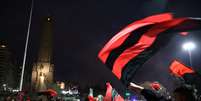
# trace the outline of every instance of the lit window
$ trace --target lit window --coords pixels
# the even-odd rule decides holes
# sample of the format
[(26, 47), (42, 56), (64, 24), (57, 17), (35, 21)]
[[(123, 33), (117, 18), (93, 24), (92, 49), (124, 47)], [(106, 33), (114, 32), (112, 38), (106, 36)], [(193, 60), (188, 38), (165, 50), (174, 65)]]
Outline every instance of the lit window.
[(50, 18), (48, 18), (48, 21), (50, 21)]
[(2, 49), (3, 48), (7, 47), (5, 45), (1, 45)]

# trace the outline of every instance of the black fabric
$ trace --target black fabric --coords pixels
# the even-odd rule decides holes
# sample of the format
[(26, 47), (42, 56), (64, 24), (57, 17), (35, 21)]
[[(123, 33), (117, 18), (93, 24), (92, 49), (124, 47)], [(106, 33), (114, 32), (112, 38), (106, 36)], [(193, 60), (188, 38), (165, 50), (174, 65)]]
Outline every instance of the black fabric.
[[(114, 63), (114, 62), (116, 59), (123, 51), (132, 46), (140, 39), (142, 35), (155, 25), (155, 24), (151, 25), (150, 25), (142, 27), (132, 32), (131, 33), (130, 35), (121, 46), (113, 50), (112, 51), (106, 61), (106, 64), (111, 71)], [(169, 33), (182, 32), (188, 30), (188, 31), (195, 30), (199, 30), (201, 27), (201, 22), (200, 20), (196, 20), (196, 21), (192, 19), (190, 20), (185, 21), (181, 24), (178, 24), (180, 25), (169, 29), (168, 31)], [(161, 23), (161, 27), (163, 24), (164, 23)], [(164, 39), (165, 41), (165, 38)]]
[(126, 65), (123, 70), (122, 73), (121, 81), (126, 85), (128, 85), (131, 81), (132, 83), (132, 80), (135, 74), (140, 67), (142, 67), (142, 65), (154, 55), (162, 48), (166, 46), (174, 35), (173, 33), (161, 33), (152, 45), (148, 48), (142, 52), (136, 57), (134, 58), (127, 64)]
[(145, 26), (138, 29), (133, 32), (131, 32), (130, 36), (126, 39), (122, 45), (115, 49), (111, 51), (110, 55), (109, 56), (106, 61), (106, 66), (107, 64), (108, 68), (112, 70), (113, 69), (113, 65), (115, 61), (119, 56), (122, 52), (128, 48), (129, 48), (134, 45), (134, 44), (138, 42), (138, 41), (145, 32), (150, 29), (153, 25), (147, 25), (149, 26)]
[[(132, 80), (137, 70), (148, 60), (160, 50), (160, 49), (165, 47), (169, 42), (176, 32), (182, 32), (186, 31), (197, 30), (201, 28), (201, 20), (189, 19), (188, 19), (183, 22), (177, 25), (170, 28), (162, 33), (159, 34), (153, 44), (135, 57), (128, 62), (122, 70), (122, 74), (120, 79), (124, 85), (128, 85)], [(119, 56), (122, 52), (134, 45), (141, 37), (141, 36), (151, 28), (153, 28), (153, 26), (157, 25), (158, 28), (163, 28), (163, 27), (167, 28), (171, 26), (168, 22), (164, 22), (162, 23), (156, 24), (143, 27), (136, 30), (131, 33), (131, 34), (125, 41), (121, 46), (111, 51), (106, 61), (106, 66), (107, 64), (108, 68), (112, 70), (115, 61)], [(177, 21), (179, 20), (174, 20)]]
[(197, 92), (200, 96), (201, 94), (201, 75), (197, 73), (186, 73), (186, 75), (185, 73), (183, 77), (185, 81), (185, 83), (195, 86), (195, 88), (196, 88), (198, 92)]
[[(131, 82), (138, 69), (148, 60), (154, 55), (162, 48), (163, 48), (169, 43), (171, 39), (175, 34), (176, 32), (189, 31), (193, 30), (197, 30), (201, 28), (201, 20), (199, 20), (193, 21), (192, 19), (190, 20), (184, 21), (184, 22), (174, 27), (169, 29), (162, 33), (160, 33), (155, 41), (150, 47), (146, 49), (137, 56), (128, 62), (122, 71), (122, 75), (121, 80), (123, 84), (128, 85), (130, 81)], [(162, 23), (161, 25), (163, 25)]]
[(141, 92), (141, 95), (143, 95), (147, 101), (161, 101), (159, 99), (153, 91), (147, 89), (143, 89)]
[(154, 91), (148, 89), (144, 89), (141, 91), (141, 95), (143, 95), (146, 100), (149, 101), (171, 101), (171, 99), (166, 99), (162, 96), (158, 96)]

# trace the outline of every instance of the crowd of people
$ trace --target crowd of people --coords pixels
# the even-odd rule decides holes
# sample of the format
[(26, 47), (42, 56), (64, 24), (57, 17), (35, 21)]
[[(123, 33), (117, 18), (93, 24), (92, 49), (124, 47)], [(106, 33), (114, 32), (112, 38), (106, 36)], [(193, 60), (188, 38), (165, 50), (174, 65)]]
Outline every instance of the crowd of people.
[(180, 82), (182, 82), (173, 92), (172, 96), (168, 95), (170, 96), (168, 97), (164, 95), (162, 96), (158, 96), (157, 93), (160, 89), (160, 84), (158, 84), (152, 85), (153, 90), (147, 89), (144, 88), (144, 87), (137, 85), (131, 82), (129, 88), (136, 92), (137, 92), (144, 96), (147, 100), (148, 101), (201, 101), (200, 97), (201, 91), (200, 92), (201, 82), (201, 77), (200, 73), (197, 72), (190, 67), (185, 66), (184, 64), (177, 60), (174, 60), (171, 64), (169, 70), (170, 68), (170, 74), (174, 76), (175, 78), (179, 78)]
[[(201, 88), (200, 90), (201, 84), (201, 75), (197, 72), (193, 70), (193, 69), (186, 66), (180, 62), (176, 60), (172, 62), (172, 63), (170, 66), (170, 75), (173, 75), (173, 77), (178, 78), (179, 82), (181, 82), (181, 84), (177, 87), (176, 87), (172, 93), (171, 95), (164, 86), (158, 82), (146, 82), (140, 85), (136, 84), (137, 83), (130, 82), (128, 89), (142, 96), (147, 100), (145, 101), (201, 101), (201, 95), (200, 97), (201, 92)], [(90, 94), (89, 99), (89, 101), (128, 101), (118, 94), (115, 95), (115, 98), (113, 92), (114, 92), (112, 87), (108, 82), (107, 85), (107, 90), (105, 96), (100, 98), (91, 96), (93, 94)]]
[(130, 83), (130, 84), (129, 88), (134, 91), (144, 96), (147, 101), (200, 101), (200, 99), (195, 88), (190, 85), (183, 85), (175, 89), (172, 95), (173, 96), (164, 96), (159, 94), (158, 96), (157, 91), (157, 89), (154, 90), (146, 89), (143, 87), (133, 83)]

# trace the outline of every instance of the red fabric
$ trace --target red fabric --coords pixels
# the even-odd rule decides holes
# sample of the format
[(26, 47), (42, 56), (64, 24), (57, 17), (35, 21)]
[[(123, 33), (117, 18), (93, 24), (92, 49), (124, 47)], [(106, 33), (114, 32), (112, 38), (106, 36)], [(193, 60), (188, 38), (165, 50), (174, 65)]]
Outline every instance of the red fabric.
[(119, 95), (116, 97), (115, 97), (114, 101), (124, 101), (124, 99)]
[(26, 101), (31, 101), (30, 97), (27, 97)]
[(52, 96), (57, 96), (57, 92), (56, 91), (52, 89), (48, 89), (47, 92)]
[(93, 96), (88, 96), (89, 101), (96, 101)]
[(20, 91), (18, 94), (17, 99), (18, 97), (19, 101), (23, 101), (23, 96), (24, 98), (25, 94), (23, 91)]
[(180, 36), (181, 35), (185, 36), (189, 34), (188, 32), (180, 32)]
[(194, 71), (190, 68), (188, 67), (176, 60), (174, 60), (171, 64), (169, 68), (170, 70), (170, 72), (179, 77), (183, 77), (184, 74), (189, 73), (194, 73)]
[(188, 18), (178, 18), (180, 19), (176, 19), (172, 20), (157, 24), (153, 27), (147, 32), (142, 35), (138, 42), (131, 47), (125, 50), (124, 51), (115, 61), (114, 63), (112, 72), (120, 79), (121, 78), (121, 74), (122, 70), (127, 63), (132, 59), (142, 52), (147, 48), (151, 46), (157, 37), (160, 33), (165, 31), (181, 23), (187, 19)]
[(122, 97), (119, 95), (117, 95), (113, 100), (112, 97), (112, 91), (113, 89), (110, 83), (106, 83), (107, 89), (104, 99), (104, 101), (124, 101), (123, 97)]
[(142, 27), (150, 25), (161, 22), (168, 21), (173, 19), (173, 15), (170, 13), (164, 13), (162, 14), (154, 15), (143, 19), (141, 20), (136, 21), (132, 23), (126, 27), (114, 36), (104, 47), (101, 51), (100, 51), (98, 56), (103, 63), (105, 63), (109, 55), (112, 50), (118, 47), (125, 41), (132, 31), (133, 31)]
[(104, 101), (112, 101), (112, 89), (113, 89), (111, 85), (109, 84), (111, 83), (106, 83), (107, 90), (106, 91), (105, 98), (104, 96)]
[(159, 83), (155, 82), (153, 83), (151, 83), (151, 85), (152, 89), (157, 90), (159, 90), (161, 87)]

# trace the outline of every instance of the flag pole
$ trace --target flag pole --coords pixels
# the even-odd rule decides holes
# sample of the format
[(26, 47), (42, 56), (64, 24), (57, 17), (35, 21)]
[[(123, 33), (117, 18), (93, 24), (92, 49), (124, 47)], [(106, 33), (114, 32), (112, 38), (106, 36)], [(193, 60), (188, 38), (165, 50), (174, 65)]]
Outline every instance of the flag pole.
[(20, 84), (19, 91), (22, 91), (23, 81), (24, 75), (24, 71), (26, 63), (26, 61), (27, 50), (29, 39), (30, 29), (32, 17), (32, 13), (34, 4), (34, 0), (32, 0), (31, 3), (31, 8), (29, 16), (28, 28), (27, 33), (25, 46), (24, 55), (22, 68), (21, 75)]

